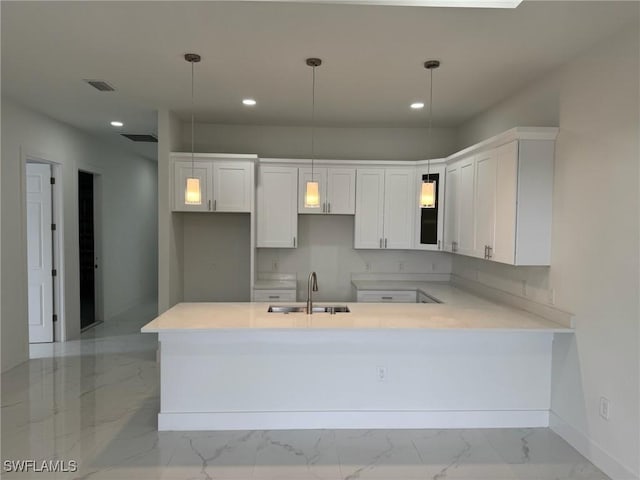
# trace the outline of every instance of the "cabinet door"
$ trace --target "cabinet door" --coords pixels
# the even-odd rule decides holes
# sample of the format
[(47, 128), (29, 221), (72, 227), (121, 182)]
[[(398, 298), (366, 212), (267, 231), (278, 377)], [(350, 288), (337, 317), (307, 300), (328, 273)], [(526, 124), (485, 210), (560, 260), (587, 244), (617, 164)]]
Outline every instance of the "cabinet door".
[(491, 257), (494, 261), (511, 264), (515, 264), (516, 220), (517, 195), (518, 149), (518, 141), (514, 141), (496, 149), (496, 198), (495, 221), (495, 233)]
[(357, 169), (356, 181), (357, 185), (356, 190), (356, 199), (354, 243), (354, 248), (373, 249), (383, 248), (383, 235), (384, 193), (385, 169)]
[(480, 153), (476, 157), (475, 206), (475, 241), (474, 256), (481, 258), (487, 258), (488, 248), (493, 246), (495, 221), (496, 195), (496, 157), (495, 150), (488, 150), (490, 151)]
[[(443, 165), (429, 166), (424, 166), (418, 167), (416, 171), (416, 188), (415, 192), (416, 212), (414, 233), (416, 249), (437, 251), (444, 249), (443, 234), (444, 236), (444, 218), (446, 206), (444, 205), (445, 193), (445, 168)], [(436, 183), (436, 201), (435, 208), (422, 208), (419, 206), (422, 183), (428, 179)]]
[[(212, 162), (196, 162), (192, 168), (192, 161), (175, 161), (174, 166), (174, 211), (182, 211), (203, 212), (210, 211), (212, 207), (211, 202), (212, 198), (211, 191)], [(195, 205), (185, 203), (185, 194), (187, 178), (197, 178), (200, 180), (201, 198), (201, 204)]]
[[(327, 193), (326, 189), (327, 181), (327, 168), (314, 168), (312, 177), (312, 170), (310, 167), (299, 168), (298, 206), (298, 213), (303, 214), (322, 214), (327, 212)], [(320, 206), (317, 208), (308, 208), (304, 206), (306, 186), (307, 181), (313, 181), (311, 180), (319, 182), (319, 190)]]
[(334, 214), (355, 214), (355, 207), (356, 173), (354, 168), (327, 168), (327, 213)]
[(297, 248), (297, 215), (298, 169), (294, 167), (261, 166), (259, 170), (259, 174), (257, 190), (257, 247), (290, 248)]
[(419, 207), (415, 197), (415, 169), (386, 169), (384, 187), (385, 198), (384, 205), (384, 248), (393, 249), (411, 249), (413, 242), (413, 229), (415, 214), (415, 209)]
[(254, 164), (247, 162), (215, 162), (213, 166), (214, 200), (213, 211), (222, 212), (251, 212), (252, 179), (251, 170)]
[(473, 157), (471, 157), (460, 161), (459, 194), (459, 229), (458, 233), (459, 239), (456, 251), (461, 254), (468, 255), (473, 255), (475, 250), (474, 231), (474, 196), (475, 162)]
[(456, 162), (448, 166), (446, 170), (446, 179), (445, 202), (444, 208), (445, 213), (444, 226), (444, 251), (454, 252), (459, 240), (459, 210), (460, 206), (459, 189), (459, 163)]

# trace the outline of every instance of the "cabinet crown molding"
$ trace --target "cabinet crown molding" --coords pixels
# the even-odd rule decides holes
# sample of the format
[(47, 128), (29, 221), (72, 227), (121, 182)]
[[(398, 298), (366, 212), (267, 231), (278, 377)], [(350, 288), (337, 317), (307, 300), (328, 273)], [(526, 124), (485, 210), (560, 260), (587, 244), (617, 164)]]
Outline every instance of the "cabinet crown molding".
[(559, 127), (516, 127), (511, 129), (470, 146), (447, 157), (445, 161), (450, 162), (472, 154), (500, 146), (515, 140), (555, 140), (559, 131)]

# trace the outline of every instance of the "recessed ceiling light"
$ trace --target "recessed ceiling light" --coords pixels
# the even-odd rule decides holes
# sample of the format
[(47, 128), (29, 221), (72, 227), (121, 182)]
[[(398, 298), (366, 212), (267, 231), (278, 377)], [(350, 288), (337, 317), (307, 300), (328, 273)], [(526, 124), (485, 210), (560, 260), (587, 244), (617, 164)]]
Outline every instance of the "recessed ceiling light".
[(247, 98), (242, 100), (242, 103), (247, 106), (254, 106), (257, 104), (256, 100), (249, 98)]
[(410, 105), (411, 110), (412, 109), (420, 109), (424, 108), (424, 103), (422, 102), (415, 102)]
[(123, 122), (117, 121), (112, 121), (110, 122), (111, 126), (116, 127), (123, 127)]

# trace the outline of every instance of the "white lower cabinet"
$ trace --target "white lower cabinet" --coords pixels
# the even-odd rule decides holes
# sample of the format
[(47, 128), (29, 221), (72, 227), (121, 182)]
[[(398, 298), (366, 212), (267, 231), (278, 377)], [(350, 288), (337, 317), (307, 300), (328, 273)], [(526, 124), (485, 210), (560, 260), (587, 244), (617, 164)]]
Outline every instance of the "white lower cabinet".
[(354, 243), (354, 248), (371, 249), (411, 249), (413, 245), (413, 237), (415, 214), (418, 205), (415, 196), (415, 168), (364, 168), (357, 169), (356, 190), (356, 205)]
[(264, 290), (254, 289), (253, 302), (296, 302), (296, 289), (285, 290), (281, 289), (275, 290)]
[(298, 244), (297, 234), (298, 216), (298, 167), (274, 166), (265, 165), (259, 168), (257, 191), (257, 234), (256, 243), (257, 247), (284, 248), (296, 248)]
[(372, 303), (416, 303), (416, 290), (408, 291), (393, 291), (371, 290), (357, 290), (357, 302)]

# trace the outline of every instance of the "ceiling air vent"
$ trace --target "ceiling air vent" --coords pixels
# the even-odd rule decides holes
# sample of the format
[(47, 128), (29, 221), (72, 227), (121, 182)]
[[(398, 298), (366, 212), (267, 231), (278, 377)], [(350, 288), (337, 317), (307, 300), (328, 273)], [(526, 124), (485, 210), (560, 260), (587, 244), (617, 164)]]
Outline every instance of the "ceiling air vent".
[(84, 81), (96, 89), (100, 91), (106, 92), (110, 92), (115, 90), (111, 85), (106, 82), (101, 80), (97, 80), (85, 79)]
[(135, 142), (147, 142), (156, 143), (158, 142), (157, 138), (153, 135), (147, 134), (120, 134), (123, 136)]

